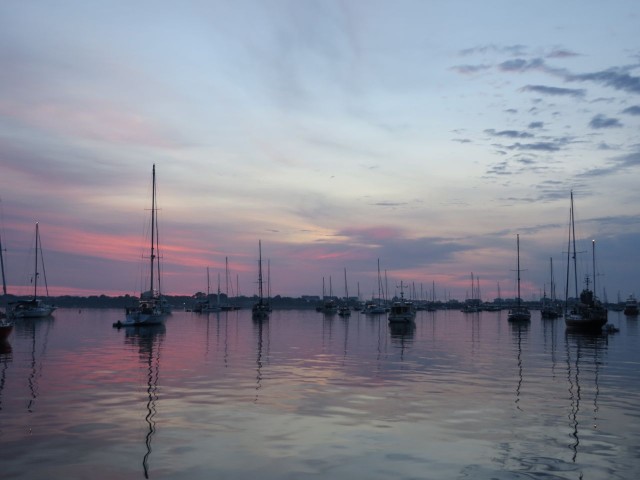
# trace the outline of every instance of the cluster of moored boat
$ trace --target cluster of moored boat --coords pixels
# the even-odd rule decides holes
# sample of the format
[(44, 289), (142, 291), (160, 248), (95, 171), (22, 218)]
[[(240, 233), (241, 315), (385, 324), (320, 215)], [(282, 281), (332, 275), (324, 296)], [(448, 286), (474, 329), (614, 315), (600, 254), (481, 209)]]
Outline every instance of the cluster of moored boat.
[[(593, 281), (590, 283), (590, 278), (587, 274), (585, 287), (578, 296), (575, 228), (574, 224), (575, 218), (573, 196), (573, 192), (571, 192), (570, 220), (569, 225), (569, 242), (567, 254), (567, 288), (564, 312), (562, 312), (555, 301), (545, 304), (540, 317), (547, 319), (559, 318), (563, 314), (566, 327), (570, 329), (590, 331), (599, 331), (608, 323), (608, 312), (606, 306), (595, 296), (595, 241), (592, 242), (592, 251)], [(517, 240), (518, 261), (517, 266), (518, 304), (509, 311), (508, 318), (510, 322), (528, 322), (532, 318), (529, 309), (521, 304), (520, 291), (519, 234)], [(568, 298), (570, 273), (572, 264), (574, 275), (577, 301), (570, 303)]]
[[(151, 236), (149, 262), (149, 288), (140, 295), (137, 305), (126, 309), (124, 319), (114, 323), (114, 327), (134, 326), (163, 324), (166, 318), (172, 311), (160, 291), (160, 270), (158, 250), (155, 164), (152, 171)], [(587, 330), (601, 330), (607, 323), (607, 308), (595, 296), (595, 284), (591, 290), (588, 275), (586, 285), (578, 297), (576, 285), (576, 296), (579, 300), (573, 302), (565, 301), (564, 308), (556, 301), (546, 301), (546, 293), (541, 308), (541, 319), (551, 319), (563, 317), (568, 328)], [(343, 317), (351, 316), (351, 310), (360, 311), (367, 315), (388, 315), (389, 324), (414, 324), (417, 310), (432, 309), (421, 302), (415, 303), (404, 298), (404, 283), (400, 284), (400, 297), (388, 304), (380, 300), (350, 305), (345, 268), (345, 302), (337, 302), (331, 294), (328, 298), (324, 297), (324, 278), (323, 283), (323, 302), (316, 310), (327, 315), (337, 314)], [(6, 338), (12, 330), (14, 319), (45, 317), (51, 315), (56, 307), (38, 298), (37, 294), (39, 273), (38, 258), (42, 259), (40, 248), (39, 226), (36, 222), (36, 259), (33, 279), (34, 289), (32, 298), (11, 303), (7, 306), (7, 315), (0, 313), (0, 339)], [(520, 287), (520, 239), (517, 235), (517, 277), (518, 293), (515, 305), (511, 306), (507, 317), (510, 322), (528, 322), (532, 318), (529, 308), (521, 302)], [(258, 300), (252, 307), (253, 319), (267, 319), (272, 310), (269, 300), (263, 297), (262, 250), (259, 240), (258, 280), (259, 292)], [(206, 301), (197, 302), (194, 311), (206, 313), (232, 309), (212, 302), (208, 291)], [(571, 199), (569, 249), (568, 260), (573, 258), (574, 270), (576, 261), (575, 239), (573, 235), (574, 209), (572, 192)], [(638, 316), (638, 301), (631, 295), (624, 306), (625, 316)], [(462, 311), (474, 312), (481, 310), (479, 302), (467, 302)], [(593, 244), (594, 280), (595, 278), (595, 242)], [(2, 267), (2, 247), (0, 242), (0, 263)], [(4, 292), (6, 296), (6, 286), (2, 270)], [(380, 268), (378, 263), (379, 286), (380, 282)], [(568, 279), (571, 262), (568, 261)]]

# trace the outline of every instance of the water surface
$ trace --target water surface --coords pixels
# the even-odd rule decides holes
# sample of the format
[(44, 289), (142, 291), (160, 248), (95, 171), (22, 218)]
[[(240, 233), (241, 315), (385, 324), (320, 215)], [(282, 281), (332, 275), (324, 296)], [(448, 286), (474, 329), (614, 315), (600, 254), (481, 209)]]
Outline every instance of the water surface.
[(111, 324), (123, 316), (121, 310), (60, 310), (52, 318), (21, 321), (0, 349), (0, 444), (2, 448), (2, 479), (88, 478), (93, 479), (184, 478), (269, 479), (439, 479), (466, 478), (631, 479), (640, 469), (640, 366), (638, 322), (611, 311), (609, 321), (621, 329), (617, 334), (593, 336), (566, 333), (562, 320), (541, 320), (536, 311), (529, 326), (510, 326), (504, 312), (463, 313), (455, 311), (418, 312), (415, 329), (390, 330), (385, 317), (326, 317), (314, 311), (275, 311), (268, 321), (254, 322), (248, 311), (203, 315), (176, 311), (163, 327), (114, 329)]

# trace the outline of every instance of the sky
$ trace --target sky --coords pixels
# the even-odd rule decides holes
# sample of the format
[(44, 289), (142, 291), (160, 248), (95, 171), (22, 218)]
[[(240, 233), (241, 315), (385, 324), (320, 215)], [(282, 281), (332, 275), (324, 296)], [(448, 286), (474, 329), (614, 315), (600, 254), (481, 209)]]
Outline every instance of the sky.
[(377, 259), (390, 294), (398, 293), (400, 281), (419, 297), (469, 298), (472, 272), (484, 301), (516, 294), (516, 235), (520, 238), (521, 292), (526, 300), (550, 293), (552, 258), (557, 297), (565, 297), (570, 191), (574, 192), (579, 278), (592, 273), (592, 239), (596, 239), (596, 293), (612, 301), (639, 293), (640, 197), (640, 4), (636, 1), (379, 1), (373, 0), (189, 1), (5, 1), (0, 3), (0, 228), (9, 293), (25, 293), (31, 289), (35, 222), (39, 224), (48, 290), (51, 295), (140, 294), (150, 254), (144, 228), (149, 222), (152, 165), (156, 165), (163, 292), (190, 295), (207, 289), (207, 266), (212, 291), (218, 289), (250, 296), (257, 292), (259, 239), (272, 295), (321, 295), (324, 277), (326, 294), (345, 295), (345, 268), (349, 295), (377, 296)]

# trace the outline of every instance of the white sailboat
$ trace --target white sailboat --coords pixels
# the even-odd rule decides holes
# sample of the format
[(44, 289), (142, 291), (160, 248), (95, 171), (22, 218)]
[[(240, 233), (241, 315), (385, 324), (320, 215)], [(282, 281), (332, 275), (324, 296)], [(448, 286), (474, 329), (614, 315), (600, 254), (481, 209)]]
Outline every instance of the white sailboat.
[(15, 318), (40, 318), (50, 316), (57, 307), (46, 303), (37, 297), (38, 281), (40, 274), (38, 270), (38, 256), (40, 256), (42, 266), (43, 276), (46, 289), (46, 277), (42, 253), (42, 249), (39, 231), (39, 224), (36, 222), (35, 235), (35, 265), (33, 278), (34, 290), (32, 299), (19, 301), (9, 304), (9, 316)]
[(156, 184), (155, 163), (152, 170), (152, 194), (150, 256), (149, 269), (150, 267), (149, 290), (142, 292), (137, 306), (126, 309), (125, 320), (117, 322), (113, 325), (117, 327), (126, 326), (139, 326), (164, 324), (168, 312), (166, 302), (162, 296), (160, 289), (160, 256), (156, 253), (159, 249), (157, 217), (156, 194)]
[(519, 233), (517, 236), (517, 302), (516, 306), (512, 307), (508, 313), (508, 321), (513, 322), (529, 322), (531, 318), (531, 314), (528, 308), (521, 304), (520, 279), (520, 272), (519, 249)]

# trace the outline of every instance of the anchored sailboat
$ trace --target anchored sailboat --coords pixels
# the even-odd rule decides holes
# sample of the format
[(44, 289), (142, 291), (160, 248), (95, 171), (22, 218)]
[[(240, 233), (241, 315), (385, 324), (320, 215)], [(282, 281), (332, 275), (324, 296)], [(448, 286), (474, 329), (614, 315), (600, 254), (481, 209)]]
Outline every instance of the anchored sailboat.
[(268, 319), (270, 310), (269, 304), (264, 301), (263, 294), (263, 284), (262, 269), (261, 246), (261, 241), (259, 240), (258, 282), (259, 291), (259, 295), (258, 302), (252, 306), (252, 315), (254, 319)]
[(344, 317), (349, 317), (351, 314), (351, 310), (348, 304), (349, 302), (348, 286), (347, 282), (347, 278), (346, 267), (344, 270), (345, 296), (344, 301), (338, 308), (338, 315)]
[[(13, 322), (7, 319), (5, 312), (0, 311), (0, 341), (4, 340), (9, 336), (13, 329)], [(5, 297), (7, 292), (6, 285), (6, 281), (4, 269), (3, 250), (1, 236), (0, 237), (0, 274), (2, 275), (3, 295)]]
[(39, 263), (38, 256), (40, 256), (40, 263), (42, 267), (43, 276), (48, 296), (48, 290), (46, 280), (46, 275), (44, 266), (40, 236), (39, 231), (39, 224), (36, 222), (35, 231), (35, 263), (33, 279), (34, 288), (33, 299), (14, 302), (9, 305), (9, 316), (15, 318), (37, 318), (46, 317), (52, 314), (56, 307), (46, 303), (37, 297), (38, 281), (40, 274), (38, 270)]
[(565, 295), (565, 323), (567, 328), (594, 331), (600, 331), (607, 322), (608, 311), (596, 297), (595, 292), (595, 239), (592, 243), (593, 283), (593, 290), (589, 289), (590, 284), (589, 275), (585, 276), (585, 287), (580, 294), (579, 301), (570, 306), (568, 298), (569, 287), (570, 269), (571, 265), (570, 258), (573, 260), (575, 293), (578, 299), (578, 292), (575, 229), (575, 215), (573, 201), (573, 192), (571, 192), (570, 224), (569, 235), (569, 243), (567, 263), (567, 275)]
[(141, 293), (137, 307), (127, 308), (124, 322), (119, 321), (114, 324), (115, 327), (128, 326), (159, 325), (165, 322), (168, 311), (160, 290), (160, 256), (156, 253), (159, 249), (157, 217), (156, 192), (156, 184), (155, 163), (152, 170), (152, 194), (150, 256), (149, 269), (150, 267), (149, 289)]
[(521, 304), (520, 277), (519, 245), (519, 233), (517, 236), (517, 301), (517, 305), (511, 308), (508, 314), (508, 321), (513, 322), (526, 322), (530, 321), (531, 315), (529, 309), (525, 306)]

